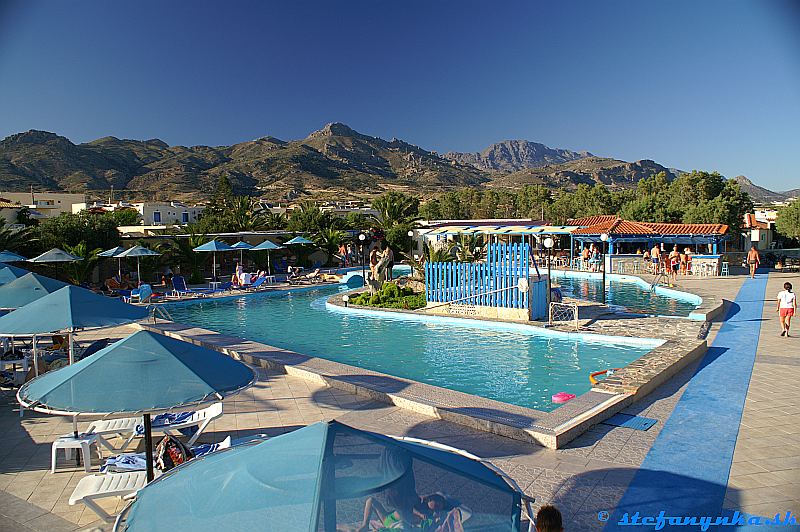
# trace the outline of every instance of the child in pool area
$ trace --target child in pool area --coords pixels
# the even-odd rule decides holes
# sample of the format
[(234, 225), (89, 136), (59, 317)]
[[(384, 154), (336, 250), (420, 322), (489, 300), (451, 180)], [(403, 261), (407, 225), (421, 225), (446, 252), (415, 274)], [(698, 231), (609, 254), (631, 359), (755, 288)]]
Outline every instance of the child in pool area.
[(796, 312), (797, 304), (796, 294), (792, 290), (792, 284), (788, 282), (784, 283), (784, 290), (778, 293), (777, 300), (777, 310), (779, 314), (782, 331), (781, 336), (789, 337), (789, 331), (791, 319)]

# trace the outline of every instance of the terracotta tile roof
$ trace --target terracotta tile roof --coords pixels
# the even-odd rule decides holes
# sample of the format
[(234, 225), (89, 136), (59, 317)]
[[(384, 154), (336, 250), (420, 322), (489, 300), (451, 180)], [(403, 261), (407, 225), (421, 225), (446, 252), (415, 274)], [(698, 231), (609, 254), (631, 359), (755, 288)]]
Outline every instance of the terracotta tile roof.
[(642, 223), (658, 234), (673, 235), (720, 235), (725, 234), (728, 230), (728, 226), (723, 224), (685, 224), (663, 223)]
[(688, 224), (636, 222), (616, 218), (610, 221), (606, 221), (571, 231), (575, 235), (595, 235), (605, 233), (616, 235), (724, 235), (727, 231), (729, 226), (722, 224)]
[(585, 227), (597, 225), (605, 223), (610, 223), (618, 219), (618, 215), (596, 215), (587, 217), (572, 219), (568, 219), (566, 225), (582, 226)]
[(751, 213), (746, 213), (744, 217), (745, 228), (754, 229), (769, 229), (769, 225), (765, 222), (758, 221), (755, 217), (755, 214)]

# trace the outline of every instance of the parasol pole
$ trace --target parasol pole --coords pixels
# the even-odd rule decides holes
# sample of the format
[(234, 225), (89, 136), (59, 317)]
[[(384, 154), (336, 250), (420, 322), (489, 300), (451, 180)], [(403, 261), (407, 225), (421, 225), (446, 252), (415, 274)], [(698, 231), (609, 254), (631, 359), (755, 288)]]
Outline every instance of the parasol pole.
[(32, 340), (32, 349), (33, 357), (34, 371), (34, 375), (38, 377), (39, 374), (38, 369), (37, 346), (36, 342), (37, 338), (36, 335), (33, 335)]
[(74, 329), (70, 329), (68, 335), (68, 339), (69, 344), (68, 348), (69, 354), (69, 365), (74, 364), (74, 337), (73, 339), (74, 333)]
[(212, 282), (216, 282), (216, 251), (212, 252), (213, 257), (212, 268)]
[(140, 271), (140, 257), (137, 256), (137, 278), (138, 286), (140, 286), (142, 285), (142, 281)]
[(269, 250), (267, 250), (268, 264), (267, 263), (268, 271), (268, 275), (272, 276), (271, 275), (271, 265), (270, 254)]
[(146, 464), (146, 477), (148, 483), (154, 480), (154, 467), (153, 452), (152, 429), (151, 417), (150, 413), (145, 413), (143, 417), (144, 423), (145, 450)]
[(121, 283), (122, 278), (121, 273), (121, 258), (118, 258), (118, 276)]

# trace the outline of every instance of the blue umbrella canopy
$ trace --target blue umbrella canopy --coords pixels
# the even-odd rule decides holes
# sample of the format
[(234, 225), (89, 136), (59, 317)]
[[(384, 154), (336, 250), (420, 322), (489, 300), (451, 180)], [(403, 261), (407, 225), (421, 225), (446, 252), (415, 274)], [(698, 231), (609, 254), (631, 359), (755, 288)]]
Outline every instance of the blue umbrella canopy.
[(117, 257), (122, 258), (138, 257), (151, 256), (158, 256), (162, 254), (139, 245), (137, 245), (126, 250), (117, 255)]
[[(102, 327), (130, 323), (147, 317), (150, 311), (145, 307), (139, 307), (125, 303), (117, 299), (99, 295), (89, 290), (72, 285), (66, 285), (0, 318), (0, 335), (29, 335), (47, 333), (58, 331), (70, 331), (80, 328)], [(10, 285), (4, 285), (0, 290), (7, 288)]]
[(314, 242), (302, 236), (297, 236), (284, 243), (284, 245), (303, 245), (314, 244)]
[(520, 528), (521, 494), (512, 481), (479, 459), (452, 450), (399, 440), (332, 421), (317, 423), (254, 445), (237, 447), (208, 455), (175, 469), (139, 491), (126, 516), (125, 523), (129, 532), (153, 530), (167, 522), (173, 531), (262, 530), (335, 531), (338, 526), (360, 523), (367, 496), (387, 496), (403, 519), (412, 519), (410, 506), (419, 505), (420, 496), (442, 492), (462, 522), (467, 520), (478, 529), (516, 531)]
[(84, 359), (64, 368), (46, 373), (22, 386), (16, 396), (23, 406), (42, 411), (66, 415), (153, 412), (220, 401), (223, 397), (236, 393), (249, 386), (255, 381), (255, 374), (250, 367), (219, 352), (147, 331), (139, 331)]
[(231, 246), (233, 249), (244, 250), (248, 250), (253, 248), (254, 246), (248, 243), (243, 241), (238, 241), (240, 242), (237, 242)]
[(265, 241), (251, 248), (251, 251), (256, 251), (265, 250), (270, 251), (280, 249), (284, 249), (284, 246), (276, 244), (269, 240), (265, 240)]
[(58, 248), (54, 248), (34, 258), (28, 259), (28, 262), (43, 263), (72, 262), (84, 259), (82, 258), (68, 253)]
[(121, 246), (117, 246), (117, 247), (106, 250), (98, 254), (97, 256), (102, 257), (116, 257), (125, 251), (125, 248)]
[(21, 268), (16, 267), (2, 263), (0, 263), (0, 285), (5, 284), (25, 275), (26, 275), (30, 272)]
[(215, 239), (199, 246), (194, 248), (193, 251), (200, 252), (213, 252), (232, 251), (234, 248), (224, 242)]
[(63, 282), (44, 276), (34, 273), (26, 273), (26, 274), (1, 286), (0, 287), (0, 308), (10, 309), (22, 307), (69, 285)]
[(3, 250), (5, 251), (0, 252), (0, 263), (10, 262), (27, 261), (27, 258), (15, 253), (8, 250)]

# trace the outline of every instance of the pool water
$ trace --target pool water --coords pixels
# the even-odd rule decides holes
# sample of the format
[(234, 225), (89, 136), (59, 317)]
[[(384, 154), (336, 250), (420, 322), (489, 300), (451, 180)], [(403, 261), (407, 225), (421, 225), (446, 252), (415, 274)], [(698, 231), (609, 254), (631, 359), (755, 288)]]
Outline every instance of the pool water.
[(347, 288), (327, 285), (318, 289), (254, 294), (237, 298), (203, 300), (170, 304), (168, 310), (174, 320), (305, 354), (521, 406), (548, 411), (557, 407), (550, 401), (553, 394), (564, 391), (578, 395), (591, 389), (587, 374), (601, 369), (624, 366), (652, 349), (653, 345), (618, 345), (558, 337), (540, 332), (520, 331), (473, 321), (474, 326), (453, 325), (432, 320), (410, 321), (392, 317), (373, 317), (326, 309), (326, 298)]
[[(651, 292), (635, 282), (610, 279), (607, 283), (607, 291), (606, 296), (608, 305), (628, 312), (651, 315), (687, 317), (698, 306), (691, 302)], [(578, 299), (598, 302), (602, 301), (602, 280), (593, 278), (565, 276), (554, 276), (554, 283), (558, 284), (566, 295)]]

